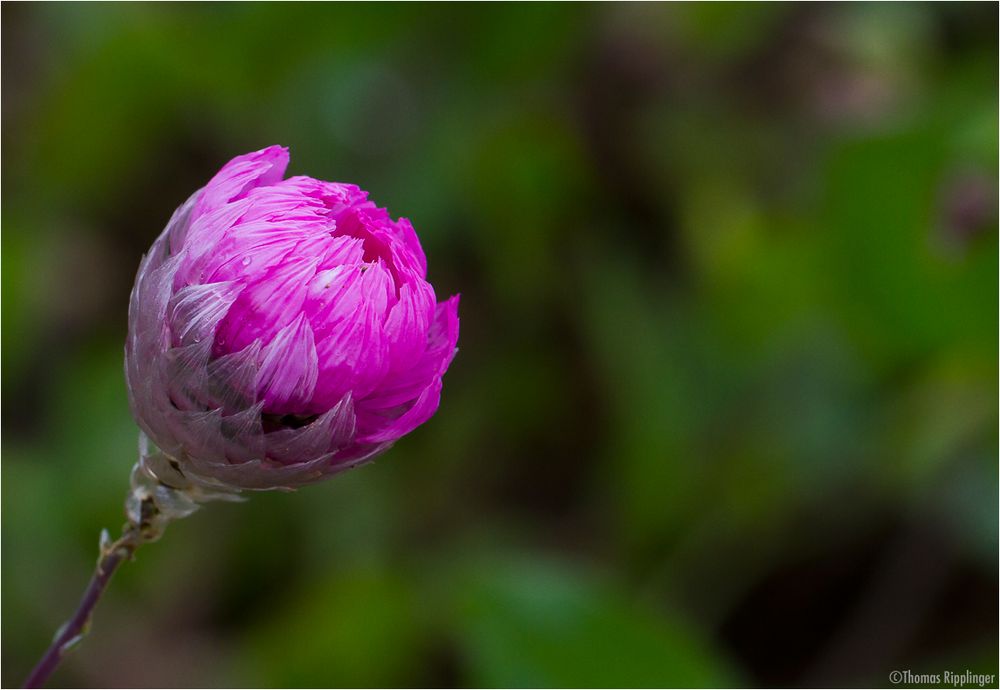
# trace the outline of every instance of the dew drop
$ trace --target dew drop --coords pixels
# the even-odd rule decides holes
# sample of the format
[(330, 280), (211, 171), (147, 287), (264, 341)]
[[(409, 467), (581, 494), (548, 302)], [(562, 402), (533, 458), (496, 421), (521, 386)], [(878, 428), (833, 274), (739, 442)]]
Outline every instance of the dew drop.
[(242, 260), (242, 264), (243, 266), (247, 266), (251, 264), (252, 260), (250, 257), (244, 257)]

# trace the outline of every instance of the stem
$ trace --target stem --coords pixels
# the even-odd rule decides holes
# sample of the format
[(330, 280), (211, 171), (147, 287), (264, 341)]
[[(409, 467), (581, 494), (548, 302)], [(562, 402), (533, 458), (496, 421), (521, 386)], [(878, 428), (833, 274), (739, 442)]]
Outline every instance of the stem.
[[(240, 501), (239, 491), (235, 489), (208, 489), (189, 480), (172, 459), (151, 448), (145, 434), (140, 434), (140, 458), (133, 468), (130, 477), (130, 489), (125, 502), (125, 510), (128, 520), (119, 539), (112, 543), (105, 530), (101, 536), (100, 556), (95, 571), (74, 615), (57, 633), (52, 643), (24, 683), (24, 688), (40, 688), (60, 664), (64, 656), (87, 632), (93, 610), (103, 594), (114, 572), (123, 561), (130, 559), (140, 544), (158, 540), (169, 522), (189, 515), (197, 510), (203, 502), (215, 500)], [(164, 474), (169, 477), (169, 481), (160, 480)]]
[(44, 684), (61, 662), (64, 656), (88, 630), (92, 612), (105, 590), (114, 572), (122, 562), (130, 558), (142, 541), (134, 527), (130, 524), (125, 530), (122, 537), (116, 542), (107, 546), (102, 544), (101, 554), (94, 573), (74, 615), (60, 628), (51, 644), (25, 681), (23, 688), (39, 688)]

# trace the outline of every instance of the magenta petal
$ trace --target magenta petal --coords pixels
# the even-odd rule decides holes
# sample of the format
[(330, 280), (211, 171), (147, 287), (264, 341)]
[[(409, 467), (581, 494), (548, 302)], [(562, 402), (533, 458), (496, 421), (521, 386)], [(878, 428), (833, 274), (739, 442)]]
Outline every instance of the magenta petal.
[(454, 356), (459, 334), (459, 323), (458, 310), (460, 295), (456, 295), (437, 305), (435, 313), (435, 320), (429, 334), (428, 351), (441, 356), (439, 373), (444, 373)]
[(357, 304), (357, 298), (352, 294), (357, 288), (357, 267), (342, 265), (332, 268), (318, 271), (309, 283), (303, 309), (311, 323), (318, 324), (318, 338), (322, 339), (327, 336), (335, 320), (331, 317), (335, 310), (339, 313), (344, 313), (349, 299), (352, 304)]
[(312, 329), (304, 315), (300, 314), (293, 322), (280, 331), (263, 351), (263, 360), (258, 373), (257, 384), (258, 397), (265, 402), (265, 411), (276, 414), (299, 414), (308, 412), (310, 400), (314, 391), (318, 374), (317, 356)]
[(289, 161), (288, 149), (280, 146), (271, 146), (258, 151), (236, 157), (224, 166), (210, 181), (202, 191), (194, 210), (195, 217), (199, 216), (244, 196), (251, 188), (275, 184), (281, 180)]
[(276, 185), (283, 191), (293, 192), (300, 197), (304, 197), (316, 202), (323, 210), (324, 215), (334, 217), (349, 208), (366, 205), (367, 193), (355, 185), (318, 180), (307, 176), (293, 176)]
[(433, 289), (424, 281), (402, 284), (398, 301), (390, 310), (385, 326), (385, 331), (391, 353), (391, 372), (400, 372), (410, 369), (419, 361), (427, 346), (428, 334), (435, 310)]
[[(433, 391), (436, 386), (440, 390), (440, 378), (446, 371), (454, 355), (459, 332), (458, 307), (459, 295), (437, 305), (434, 323), (430, 330), (427, 349), (417, 364), (407, 371), (389, 378), (374, 393), (356, 404), (361, 432), (359, 438), (369, 441), (380, 441), (401, 436), (430, 417), (437, 408)], [(420, 419), (414, 426), (400, 433), (400, 429), (406, 428), (415, 419)]]
[(416, 398), (434, 377), (444, 374), (454, 356), (459, 332), (459, 322), (457, 313), (459, 296), (455, 296), (437, 305), (435, 312), (435, 318), (429, 330), (426, 349), (416, 364), (409, 369), (390, 378), (361, 404), (383, 408), (392, 407)]
[(279, 264), (256, 279), (243, 290), (219, 326), (216, 337), (216, 351), (222, 352), (240, 349), (255, 340), (270, 341), (278, 331), (292, 322), (301, 312), (311, 279), (315, 272), (318, 260), (314, 258), (304, 257)]
[(396, 233), (402, 240), (406, 253), (411, 259), (421, 278), (425, 278), (427, 273), (427, 260), (413, 226), (407, 218), (400, 218), (394, 225), (394, 229)]
[(435, 377), (429, 385), (421, 391), (415, 402), (408, 410), (398, 417), (387, 422), (377, 413), (368, 408), (359, 407), (358, 412), (359, 424), (365, 427), (377, 427), (376, 431), (358, 434), (358, 442), (374, 443), (393, 440), (401, 437), (425, 422), (432, 416), (439, 406), (442, 383), (440, 377)]
[(388, 342), (384, 330), (385, 312), (391, 298), (392, 281), (379, 261), (365, 270), (360, 269), (348, 276), (342, 297), (331, 304), (323, 321), (325, 329), (320, 332), (317, 348), (322, 376), (321, 385), (317, 387), (317, 403), (326, 406), (333, 404), (349, 391), (359, 397), (367, 395), (388, 371)]
[(203, 272), (206, 281), (242, 280), (250, 281), (261, 272), (261, 267), (267, 268), (280, 265), (288, 256), (302, 256), (301, 252), (296, 252), (297, 247), (308, 234), (300, 227), (290, 227), (268, 222), (245, 223), (242, 219), (237, 231), (228, 233), (217, 242), (209, 258), (203, 262)]
[(183, 258), (183, 262), (174, 280), (175, 289), (185, 285), (206, 282), (220, 256), (219, 246), (249, 206), (249, 202), (239, 201), (221, 207), (194, 220), (189, 227), (183, 249), (176, 255)]
[(362, 241), (357, 238), (346, 236), (338, 236), (330, 239), (321, 259), (321, 266), (325, 269), (360, 265), (363, 261), (364, 250)]

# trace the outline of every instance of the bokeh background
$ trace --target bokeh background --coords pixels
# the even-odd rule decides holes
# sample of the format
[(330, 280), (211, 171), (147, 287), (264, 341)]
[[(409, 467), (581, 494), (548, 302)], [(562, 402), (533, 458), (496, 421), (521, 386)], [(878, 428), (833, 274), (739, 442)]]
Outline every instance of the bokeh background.
[(357, 183), (420, 231), (440, 295), (462, 292), (462, 336), (438, 414), (375, 464), (294, 494), (259, 494), (243, 505), (217, 504), (176, 525), (117, 575), (88, 636), (53, 684), (92, 687), (886, 685), (890, 670), (998, 672), (997, 4), (376, 5), (4, 4), (2, 12), (2, 405), (2, 684), (17, 686), (78, 599), (95, 561), (99, 529), (117, 527), (137, 440), (121, 373), (128, 293), (140, 257), (177, 206), (231, 156), (275, 143), (291, 146), (291, 173)]

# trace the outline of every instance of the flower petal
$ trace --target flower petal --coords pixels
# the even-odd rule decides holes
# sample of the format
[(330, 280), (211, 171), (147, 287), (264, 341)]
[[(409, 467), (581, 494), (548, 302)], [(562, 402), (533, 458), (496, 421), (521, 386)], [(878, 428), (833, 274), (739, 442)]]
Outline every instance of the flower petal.
[(219, 324), (243, 289), (243, 285), (235, 282), (221, 282), (198, 285), (191, 285), (180, 289), (170, 299), (167, 311), (167, 315), (174, 346), (178, 347), (212, 339)]
[(317, 355), (312, 328), (301, 313), (293, 322), (280, 331), (274, 339), (263, 349), (263, 359), (257, 378), (258, 399), (263, 400), (265, 411), (284, 415), (310, 412), (309, 403), (315, 388), (318, 374)]
[(339, 403), (304, 427), (297, 429), (283, 429), (266, 434), (265, 439), (268, 457), (284, 464), (307, 461), (312, 458), (337, 450), (343, 446), (353, 437), (355, 426), (355, 415), (352, 401), (349, 393)]
[(385, 336), (384, 323), (392, 289), (392, 281), (382, 262), (353, 269), (344, 279), (344, 290), (319, 317), (312, 318), (314, 323), (321, 324), (317, 333), (317, 349), (320, 367), (320, 382), (317, 388), (316, 403), (323, 407), (334, 405), (346, 392), (351, 392), (357, 397), (368, 395), (388, 371), (388, 341)]
[(427, 348), (418, 363), (402, 374), (388, 377), (378, 390), (356, 404), (359, 429), (358, 440), (364, 442), (383, 441), (400, 437), (425, 421), (436, 411), (440, 395), (441, 379), (455, 354), (459, 330), (458, 307), (459, 295), (437, 305), (434, 322), (429, 331)]
[(232, 414), (252, 406), (256, 400), (256, 385), (259, 368), (261, 345), (258, 339), (242, 350), (215, 358), (207, 366), (206, 394), (210, 404), (221, 409), (227, 414)]
[(289, 161), (288, 149), (280, 146), (271, 146), (261, 150), (235, 157), (220, 170), (209, 182), (202, 191), (194, 209), (195, 218), (230, 202), (244, 197), (250, 189), (262, 186), (273, 185), (281, 180)]
[(258, 339), (265, 343), (270, 342), (280, 330), (292, 323), (301, 310), (319, 259), (306, 257), (293, 259), (275, 266), (260, 275), (244, 289), (220, 324), (216, 336), (216, 354), (235, 351)]
[(263, 458), (265, 450), (261, 414), (264, 405), (263, 401), (238, 413), (222, 417), (220, 421), (220, 432), (224, 440), (225, 455), (227, 460), (232, 463), (244, 463)]
[(202, 394), (205, 378), (205, 371), (212, 345), (208, 340), (173, 348), (167, 351), (164, 356), (168, 389), (170, 400), (177, 409), (189, 411), (209, 409)]
[(400, 288), (398, 301), (390, 310), (385, 325), (385, 332), (389, 345), (390, 373), (406, 371), (414, 366), (420, 359), (427, 347), (428, 335), (435, 311), (435, 299), (433, 288), (424, 281), (415, 281), (402, 284)]
[(379, 410), (368, 408), (358, 409), (358, 416), (359, 426), (377, 429), (368, 433), (360, 433), (357, 441), (365, 443), (373, 443), (391, 441), (400, 438), (425, 422), (435, 413), (439, 405), (442, 382), (440, 377), (435, 377), (431, 383), (422, 391), (412, 405), (402, 414), (397, 417), (387, 419), (379, 414)]

